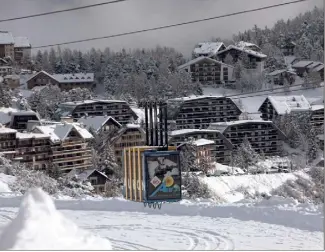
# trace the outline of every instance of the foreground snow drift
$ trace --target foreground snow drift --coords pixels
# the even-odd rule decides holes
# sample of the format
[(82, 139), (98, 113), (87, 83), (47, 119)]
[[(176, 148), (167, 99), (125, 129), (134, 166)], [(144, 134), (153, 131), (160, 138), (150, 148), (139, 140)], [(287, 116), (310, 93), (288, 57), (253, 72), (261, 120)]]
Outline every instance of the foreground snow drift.
[(50, 197), (40, 189), (31, 189), (26, 195), (23, 200), (17, 217), (4, 229), (0, 238), (0, 250), (6, 250), (10, 249), (21, 250), (101, 250), (112, 250), (111, 243), (106, 239), (98, 238), (78, 228), (74, 223), (67, 219), (60, 213), (56, 209), (54, 203)]

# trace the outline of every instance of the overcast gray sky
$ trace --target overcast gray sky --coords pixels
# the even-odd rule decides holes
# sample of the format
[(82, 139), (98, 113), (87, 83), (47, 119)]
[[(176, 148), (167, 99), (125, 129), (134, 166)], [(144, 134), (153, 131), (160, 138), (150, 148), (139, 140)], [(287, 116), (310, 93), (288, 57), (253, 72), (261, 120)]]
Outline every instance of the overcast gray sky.
[[(70, 12), (16, 21), (0, 23), (0, 30), (11, 30), (15, 36), (28, 36), (31, 42), (35, 46), (101, 36), (187, 21), (230, 13), (285, 2), (290, 0), (130, 0), (125, 2)], [(294, 17), (300, 13), (312, 8), (316, 5), (322, 8), (323, 0), (310, 0), (305, 2), (272, 9), (194, 24), (156, 31), (128, 36), (69, 45), (70, 48), (84, 50), (92, 47), (99, 48), (109, 47), (113, 50), (119, 50), (123, 48), (149, 48), (158, 45), (174, 47), (185, 55), (189, 55), (193, 47), (197, 42), (206, 41), (214, 37), (231, 38), (232, 34), (250, 28), (255, 24), (261, 27), (267, 26), (271, 27), (277, 20), (282, 18), (286, 19)], [(14, 17), (96, 3), (106, 2), (103, 0), (0, 0), (0, 15), (1, 19)]]

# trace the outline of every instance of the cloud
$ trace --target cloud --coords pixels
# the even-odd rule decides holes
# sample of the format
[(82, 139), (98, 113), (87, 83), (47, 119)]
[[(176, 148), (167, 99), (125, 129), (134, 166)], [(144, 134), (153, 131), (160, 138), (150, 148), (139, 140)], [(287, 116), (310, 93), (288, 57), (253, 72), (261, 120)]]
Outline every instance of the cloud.
[[(181, 22), (220, 15), (233, 12), (285, 2), (288, 0), (247, 0), (243, 1), (235, 0), (166, 0), (162, 1), (144, 0), (130, 0), (125, 2), (77, 11), (19, 21), (7, 22), (0, 23), (0, 30), (11, 30), (15, 35), (28, 36), (34, 46), (108, 35)], [(200, 23), (140, 34), (116, 38), (69, 45), (72, 49), (88, 50), (92, 47), (99, 48), (109, 47), (114, 50), (119, 50), (123, 48), (150, 48), (158, 45), (174, 47), (188, 57), (196, 42), (208, 40), (214, 37), (231, 38), (232, 34), (250, 28), (255, 24), (261, 27), (271, 26), (279, 19), (285, 19), (294, 17), (300, 13), (312, 8), (316, 5), (322, 7), (324, 1), (318, 0), (312, 0), (297, 4), (248, 14), (241, 15)], [(0, 15), (2, 19), (13, 17), (67, 8), (89, 4), (90, 0), (1, 0)], [(93, 0), (90, 3), (98, 3), (105, 1)]]

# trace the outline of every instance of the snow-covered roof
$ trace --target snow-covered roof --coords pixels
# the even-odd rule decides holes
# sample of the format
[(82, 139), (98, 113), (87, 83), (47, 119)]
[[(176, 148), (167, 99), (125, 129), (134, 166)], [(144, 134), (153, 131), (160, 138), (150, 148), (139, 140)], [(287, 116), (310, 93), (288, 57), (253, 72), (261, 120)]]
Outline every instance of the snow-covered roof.
[(12, 128), (7, 128), (1, 125), (0, 126), (0, 134), (16, 133), (17, 133), (17, 130), (11, 129)]
[(270, 76), (275, 76), (282, 73), (286, 72), (294, 75), (297, 75), (295, 72), (287, 70), (288, 69), (283, 69), (279, 70), (276, 70), (268, 74)]
[(221, 54), (232, 49), (236, 50), (241, 51), (250, 55), (253, 56), (260, 58), (267, 58), (267, 55), (264, 54), (260, 52), (257, 52), (253, 50), (245, 48), (238, 47), (233, 45), (229, 45), (226, 49), (218, 52), (217, 54)]
[(94, 73), (77, 73), (73, 74), (55, 74), (51, 76), (58, 81), (59, 83), (63, 83), (80, 82), (93, 82), (94, 80)]
[(96, 132), (98, 132), (107, 122), (107, 121), (111, 120), (117, 125), (120, 127), (122, 127), (123, 126), (112, 117), (110, 116), (89, 116), (87, 117), (83, 117), (78, 120), (78, 123), (83, 124), (87, 129), (89, 131), (91, 127)]
[(323, 63), (321, 62), (314, 62), (306, 67), (309, 69), (312, 69), (319, 66), (323, 66)]
[(324, 109), (324, 104), (319, 104), (321, 105), (311, 105), (311, 110), (314, 111)]
[(194, 49), (193, 52), (195, 55), (199, 55), (204, 54), (213, 55), (217, 53), (222, 46), (223, 44), (224, 46), (223, 42), (201, 42), (203, 43), (198, 43)]
[(39, 138), (49, 138), (49, 136), (45, 134), (41, 133), (23, 133), (17, 132), (16, 134), (16, 138), (19, 139), (24, 139)]
[(19, 47), (23, 48), (27, 47), (31, 47), (31, 45), (28, 38), (26, 37), (22, 37), (18, 36), (20, 37), (14, 37), (14, 47), (18, 47), (19, 49)]
[(271, 103), (278, 114), (281, 115), (292, 112), (307, 111), (311, 109), (311, 107), (309, 103), (306, 98), (302, 95), (298, 95), (292, 96), (293, 95), (289, 96), (268, 96), (268, 98)]
[(259, 119), (255, 120), (240, 120), (236, 121), (224, 122), (211, 123), (208, 128), (208, 129), (213, 130), (217, 130), (221, 132), (224, 132), (229, 126), (233, 126), (238, 125), (249, 123), (261, 123), (265, 124), (272, 123), (272, 121), (267, 121)]
[(303, 61), (299, 61), (292, 65), (293, 68), (303, 68), (308, 66), (314, 63), (315, 62), (311, 61), (301, 60)]
[(132, 128), (136, 128), (140, 129), (142, 127), (138, 124), (134, 124), (128, 123), (130, 124), (126, 124), (126, 128), (130, 128), (128, 129)]
[(236, 43), (236, 46), (241, 48), (254, 47), (259, 48), (256, 44), (248, 42), (242, 41), (238, 41), (240, 42)]
[(182, 69), (194, 64), (195, 64), (203, 60), (206, 60), (212, 63), (214, 63), (218, 64), (223, 65), (230, 68), (234, 68), (234, 66), (228, 65), (220, 61), (218, 61), (214, 59), (208, 57), (202, 56), (199, 57), (194, 59), (193, 59), (186, 63), (178, 67), (178, 69)]
[(108, 103), (106, 104), (113, 103), (126, 103), (126, 101), (120, 100), (99, 100), (93, 99), (95, 100), (84, 100), (80, 101), (66, 102), (60, 104), (59, 106), (75, 106), (89, 104), (100, 102), (103, 103)]
[(312, 69), (312, 72), (317, 72), (323, 69), (324, 69), (324, 65), (322, 64), (320, 65), (319, 65)]
[(204, 139), (203, 138), (193, 141), (193, 143), (194, 145), (200, 147), (198, 146), (211, 145), (216, 143), (212, 140)]
[[(72, 175), (76, 175), (78, 179), (80, 179), (82, 181), (86, 181), (89, 177), (90, 175), (96, 171), (107, 179), (108, 179), (107, 175), (106, 175), (103, 173), (95, 169), (88, 169), (83, 171), (79, 173), (73, 169), (70, 173), (69, 171), (68, 177), (70, 174), (70, 176)], [(74, 171), (76, 172), (73, 172)]]
[(0, 110), (0, 123), (2, 124), (6, 124), (10, 123), (11, 119), (11, 113), (19, 111), (17, 109), (9, 107), (10, 108), (1, 107)]
[(177, 136), (186, 134), (195, 133), (206, 133), (204, 132), (208, 133), (210, 132), (211, 133), (216, 133), (214, 132), (220, 133), (220, 131), (219, 130), (203, 129), (181, 129), (179, 130), (175, 130), (170, 132), (169, 135), (170, 136)]
[(137, 118), (137, 123), (142, 123), (140, 122), (145, 121), (145, 113), (144, 109), (136, 107), (130, 106), (132, 107), (130, 107), (133, 112), (137, 115), (138, 119)]
[(57, 142), (64, 141), (70, 132), (73, 128), (78, 132), (83, 139), (92, 139), (93, 137), (88, 130), (75, 123), (62, 123), (60, 124), (46, 125), (40, 126), (36, 126), (36, 129), (46, 135), (50, 136), (51, 141), (53, 142)]
[(36, 76), (42, 73), (55, 80), (52, 75), (43, 70), (39, 72), (37, 72), (29, 76), (30, 77), (25, 80), (26, 82), (26, 83), (32, 79)]
[(0, 44), (4, 45), (4, 44), (8, 45), (6, 44), (14, 44), (14, 38), (11, 32), (5, 31), (0, 31)]
[(169, 99), (168, 101), (172, 101), (170, 102), (176, 101), (180, 102), (191, 101), (200, 99), (209, 98), (222, 98), (225, 96), (219, 95), (202, 95), (198, 96), (192, 95), (194, 96), (182, 97)]

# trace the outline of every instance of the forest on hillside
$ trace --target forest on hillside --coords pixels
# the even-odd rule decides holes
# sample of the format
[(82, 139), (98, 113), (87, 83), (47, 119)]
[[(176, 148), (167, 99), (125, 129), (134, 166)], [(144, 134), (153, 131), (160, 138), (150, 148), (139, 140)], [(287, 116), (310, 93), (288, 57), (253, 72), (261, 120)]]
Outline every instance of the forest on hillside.
[[(108, 48), (102, 50), (93, 48), (85, 53), (67, 48), (59, 48), (42, 51), (38, 51), (33, 57), (30, 67), (35, 71), (44, 70), (50, 73), (61, 73), (94, 72), (97, 84), (105, 88), (106, 96), (130, 100), (137, 100), (150, 97), (163, 98), (171, 98), (177, 96), (186, 96), (192, 94), (202, 94), (200, 83), (192, 83), (190, 75), (184, 71), (180, 71), (176, 68), (187, 61), (185, 57), (173, 48), (161, 47), (150, 49), (123, 50), (119, 52), (114, 52)], [(271, 28), (266, 27), (260, 28), (257, 23), (253, 28), (234, 35), (232, 40), (227, 40), (219, 36), (213, 40), (223, 41), (226, 45), (233, 44), (241, 40), (254, 43), (261, 47), (263, 52), (268, 56), (266, 64), (266, 73), (278, 69), (285, 68), (283, 56), (279, 48), (288, 40), (296, 42), (296, 56), (300, 58), (323, 62), (324, 48), (324, 15), (322, 9), (315, 7), (312, 11), (308, 11), (290, 20), (280, 20)], [(252, 88), (251, 85), (239, 85), (242, 92)], [(261, 82), (261, 78), (258, 79), (249, 83)]]

